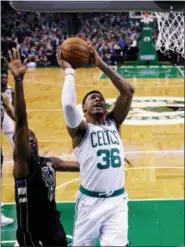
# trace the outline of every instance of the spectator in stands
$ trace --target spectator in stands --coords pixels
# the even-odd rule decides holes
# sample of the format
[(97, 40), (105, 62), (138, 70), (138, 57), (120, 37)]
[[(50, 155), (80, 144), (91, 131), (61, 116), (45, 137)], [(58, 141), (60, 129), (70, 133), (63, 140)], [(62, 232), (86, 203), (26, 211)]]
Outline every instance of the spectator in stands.
[[(92, 41), (92, 43), (106, 63), (114, 65), (124, 62), (124, 60), (137, 60), (138, 48), (138, 41), (140, 37), (141, 29), (141, 23), (136, 19), (129, 19), (129, 12), (117, 13), (49, 13), (20, 12), (11, 8), (8, 2), (2, 2), (1, 7), (2, 7), (1, 28), (1, 41), (7, 41), (18, 43), (20, 44), (21, 56), (23, 60), (33, 53), (37, 58), (36, 60), (39, 66), (57, 65), (56, 56), (55, 56), (57, 47), (62, 41), (68, 37), (76, 35), (83, 37)], [(158, 30), (156, 22), (154, 20), (154, 33), (153, 38), (156, 40)], [(183, 62), (184, 60), (175, 55), (173, 58), (178, 64)], [(166, 56), (167, 59), (172, 59), (168, 56)], [(164, 57), (164, 55), (160, 55), (160, 57)]]

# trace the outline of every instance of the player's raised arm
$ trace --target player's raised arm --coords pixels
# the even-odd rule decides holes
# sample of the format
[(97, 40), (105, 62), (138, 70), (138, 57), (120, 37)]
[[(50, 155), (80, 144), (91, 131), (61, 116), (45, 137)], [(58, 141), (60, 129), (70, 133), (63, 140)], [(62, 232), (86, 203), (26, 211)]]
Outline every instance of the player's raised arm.
[(28, 141), (28, 125), (27, 120), (26, 105), (24, 96), (23, 83), (23, 78), (26, 71), (26, 64), (22, 65), (20, 59), (18, 50), (14, 49), (11, 51), (9, 51), (9, 55), (10, 59), (9, 68), (14, 78), (15, 84), (15, 93), (16, 97), (15, 102), (15, 131), (14, 140), (15, 144), (13, 157), (14, 159), (14, 166), (13, 173), (15, 178), (20, 178), (24, 177), (28, 175), (28, 163), (30, 159), (31, 155), (31, 153)]
[(134, 92), (134, 90), (133, 86), (128, 83), (117, 73), (110, 67), (105, 63), (103, 61), (100, 57), (96, 51), (94, 47), (90, 46), (91, 52), (92, 50), (91, 57), (91, 63), (93, 64), (102, 70), (111, 80), (114, 85), (118, 90), (120, 94), (117, 99), (114, 108), (107, 116), (107, 118), (114, 120), (118, 127), (120, 126), (125, 119), (129, 111), (133, 96)]
[(12, 93), (12, 102), (11, 102), (13, 109), (15, 105), (15, 92), (12, 88), (11, 95)]
[[(63, 87), (61, 95), (61, 99), (62, 107), (64, 113), (64, 117), (66, 122), (68, 131), (73, 140), (73, 146), (77, 146), (85, 134), (85, 133), (87, 129), (87, 125), (85, 121), (83, 121), (82, 117), (76, 105), (76, 96), (75, 85), (74, 81), (75, 71), (69, 63), (62, 59), (60, 55), (60, 50), (57, 57), (59, 65), (64, 69), (65, 73), (65, 78)], [(76, 137), (80, 137), (78, 141), (75, 140)]]

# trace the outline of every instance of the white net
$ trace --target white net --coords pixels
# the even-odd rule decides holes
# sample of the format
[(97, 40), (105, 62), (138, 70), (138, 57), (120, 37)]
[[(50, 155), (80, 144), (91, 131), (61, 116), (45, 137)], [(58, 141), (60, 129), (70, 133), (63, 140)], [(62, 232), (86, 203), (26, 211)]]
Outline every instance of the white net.
[(170, 50), (175, 51), (179, 53), (184, 57), (185, 57), (184, 48), (184, 27), (185, 29), (184, 22), (185, 14), (181, 12), (177, 13), (178, 12), (163, 13), (155, 12), (158, 24), (158, 28), (159, 32), (156, 44), (156, 49), (161, 51), (163, 53), (166, 51)]

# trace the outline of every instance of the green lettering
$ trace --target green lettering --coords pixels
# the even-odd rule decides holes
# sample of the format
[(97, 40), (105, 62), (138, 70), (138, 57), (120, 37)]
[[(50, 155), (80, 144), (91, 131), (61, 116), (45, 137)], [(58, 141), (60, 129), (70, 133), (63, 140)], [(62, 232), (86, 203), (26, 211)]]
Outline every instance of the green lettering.
[(102, 130), (103, 141), (104, 145), (107, 145), (109, 143), (105, 141), (108, 141), (108, 139), (106, 140), (105, 132), (103, 131)]
[(102, 132), (103, 131), (97, 131), (98, 143), (99, 146), (102, 146), (103, 144), (104, 143), (100, 141), (102, 141), (102, 134), (101, 136)]
[(120, 153), (118, 149), (117, 148), (113, 148), (112, 150), (111, 148), (111, 164), (113, 168), (116, 168), (121, 166), (121, 162)]
[(113, 132), (114, 136), (116, 139), (117, 140), (116, 144), (120, 145), (119, 144), (118, 132), (114, 130)]
[(97, 143), (94, 143), (93, 138), (94, 140), (93, 135), (96, 135), (96, 132), (92, 132), (91, 135), (91, 144), (93, 148), (97, 146)]
[(108, 169), (110, 166), (110, 154), (109, 150), (103, 149), (97, 151), (97, 156), (102, 156), (102, 158), (103, 162), (101, 163), (97, 163), (97, 167), (102, 170), (103, 169)]
[(110, 140), (108, 132), (110, 130), (107, 130), (103, 132), (106, 133), (107, 138), (108, 142), (108, 144), (110, 144)]
[(116, 144), (116, 143), (112, 137), (113, 137), (113, 131), (112, 130), (108, 131), (110, 132), (110, 136), (111, 142), (112, 144)]
[(97, 167), (102, 170), (103, 169), (108, 169), (111, 165), (114, 169), (115, 168), (121, 167), (121, 161), (119, 149), (115, 148), (111, 149), (110, 151), (106, 149), (101, 149), (97, 151), (97, 155), (98, 157), (101, 156), (103, 162), (101, 162), (97, 163)]

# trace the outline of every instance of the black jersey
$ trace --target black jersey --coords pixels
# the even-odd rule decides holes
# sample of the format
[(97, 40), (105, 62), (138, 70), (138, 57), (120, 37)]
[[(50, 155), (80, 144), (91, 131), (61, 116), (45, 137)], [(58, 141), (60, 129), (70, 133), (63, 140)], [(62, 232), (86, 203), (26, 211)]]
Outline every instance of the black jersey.
[(55, 171), (51, 162), (48, 158), (39, 157), (38, 162), (32, 162), (29, 168), (30, 173), (26, 178), (22, 179), (16, 179), (15, 182), (16, 207), (17, 211), (17, 218), (18, 230), (24, 233), (25, 239), (28, 245), (32, 238), (33, 239), (42, 240), (42, 235), (45, 234), (45, 235), (50, 234), (56, 230), (56, 221), (59, 221), (60, 215), (56, 208), (55, 196), (56, 176)]

